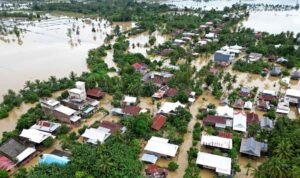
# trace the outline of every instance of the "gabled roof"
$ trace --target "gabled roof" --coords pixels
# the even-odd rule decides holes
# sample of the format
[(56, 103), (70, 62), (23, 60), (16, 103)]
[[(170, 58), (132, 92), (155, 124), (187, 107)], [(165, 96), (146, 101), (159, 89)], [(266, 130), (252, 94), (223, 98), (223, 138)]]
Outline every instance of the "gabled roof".
[(171, 112), (175, 112), (177, 108), (181, 107), (185, 107), (186, 106), (182, 104), (178, 101), (174, 103), (170, 102), (165, 102), (161, 107), (158, 112), (158, 113), (162, 113), (169, 114)]
[(15, 163), (13, 162), (8, 158), (2, 155), (0, 155), (0, 170), (7, 170), (7, 171), (11, 169), (15, 166)]
[(231, 162), (232, 162), (231, 158), (226, 157), (212, 154), (203, 152), (198, 152), (196, 163), (196, 164), (205, 166), (209, 167), (214, 168), (217, 173), (228, 175), (231, 175)]
[(87, 92), (87, 96), (92, 97), (97, 97), (98, 98), (106, 96), (105, 95), (104, 91), (103, 93), (102, 90), (99, 88), (90, 88), (92, 89), (88, 89)]
[(228, 138), (221, 137), (217, 136), (202, 134), (201, 141), (201, 145), (204, 145), (214, 147), (225, 149), (232, 149), (232, 139)]
[(34, 129), (23, 129), (20, 135), (20, 137), (22, 137), (26, 138), (31, 142), (39, 144), (43, 142), (45, 140), (50, 137), (54, 138), (56, 137), (51, 134), (46, 132), (45, 132)]
[(105, 140), (111, 135), (108, 130), (98, 129), (92, 128), (88, 128), (90, 129), (86, 129), (84, 133), (83, 132), (82, 137), (86, 138), (88, 143), (97, 144), (98, 142), (103, 143), (104, 143)]
[(162, 155), (173, 157), (175, 156), (178, 150), (179, 146), (177, 145), (168, 143), (169, 140), (167, 139), (152, 136), (150, 140), (148, 142), (144, 149), (146, 151)]
[(26, 150), (27, 147), (14, 139), (9, 139), (7, 142), (3, 143), (0, 147), (0, 152), (1, 152), (8, 156), (9, 157), (11, 158), (9, 159), (13, 159), (15, 158), (25, 150)]
[(253, 113), (247, 113), (247, 124), (259, 124), (259, 119), (258, 115), (252, 112)]
[(61, 125), (62, 124), (47, 121), (43, 120), (39, 121), (38, 120), (37, 124), (33, 125), (31, 128), (31, 129), (35, 129), (38, 130), (52, 133), (53, 132), (58, 129)]
[(122, 129), (120, 128), (124, 127), (120, 124), (119, 123), (115, 123), (107, 121), (104, 121), (100, 123), (99, 126), (103, 128), (109, 129), (110, 131), (110, 133), (115, 133), (120, 130)]
[(265, 150), (266, 144), (256, 141), (253, 137), (250, 138), (246, 138), (248, 139), (243, 138), (241, 142), (240, 152), (246, 154), (254, 156), (260, 157), (261, 155), (262, 148), (264, 148)]
[(229, 118), (233, 118), (234, 112), (233, 108), (232, 108), (227, 105), (225, 106), (218, 106), (216, 110), (216, 114), (217, 116), (221, 116)]
[(178, 94), (178, 90), (175, 88), (170, 88), (166, 91), (165, 96), (168, 97), (173, 97), (177, 95)]
[(133, 115), (134, 116), (139, 114), (142, 109), (143, 108), (141, 108), (138, 106), (125, 106), (122, 108), (122, 112), (125, 114), (129, 115)]
[(266, 117), (264, 117), (260, 120), (260, 124), (261, 128), (269, 129), (273, 129), (274, 128), (274, 124), (273, 120), (270, 119)]
[(226, 124), (226, 118), (221, 116), (217, 116), (209, 115), (207, 116), (203, 119), (203, 123), (216, 124)]
[(155, 130), (160, 130), (162, 128), (166, 121), (166, 117), (164, 115), (158, 114), (153, 118), (153, 122), (151, 128)]
[(241, 112), (237, 112), (239, 113), (235, 113), (233, 119), (233, 130), (245, 132), (247, 131), (247, 119), (245, 114)]

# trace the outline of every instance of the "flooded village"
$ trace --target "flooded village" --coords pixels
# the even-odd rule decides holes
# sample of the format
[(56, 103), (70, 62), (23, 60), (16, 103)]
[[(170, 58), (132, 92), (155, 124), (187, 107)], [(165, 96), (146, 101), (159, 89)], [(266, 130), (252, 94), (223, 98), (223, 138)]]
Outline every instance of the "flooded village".
[(298, 178), (300, 174), (299, 150), (300, 78), (300, 40), (299, 1), (261, 0), (253, 1), (222, 0), (194, 1), (166, 0), (149, 2), (129, 0), (117, 0), (115, 4), (105, 0), (92, 2), (63, 2), (14, 4), (9, 2), (0, 3), (0, 75), (0, 102), (0, 175), (6, 177), (71, 177), (81, 178), (114, 177), (184, 178), (211, 178), (220, 177), (253, 178)]

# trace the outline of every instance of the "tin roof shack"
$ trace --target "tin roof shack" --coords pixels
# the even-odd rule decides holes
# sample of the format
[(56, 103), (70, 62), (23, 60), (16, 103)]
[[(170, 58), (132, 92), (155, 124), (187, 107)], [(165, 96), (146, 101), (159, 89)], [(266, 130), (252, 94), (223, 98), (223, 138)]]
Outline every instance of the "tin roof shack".
[(179, 146), (174, 144), (170, 144), (168, 139), (163, 138), (159, 137), (155, 137), (153, 135), (147, 143), (144, 149), (147, 153), (150, 153), (155, 155), (159, 157), (175, 157), (177, 153)]
[(125, 133), (126, 129), (126, 127), (121, 125), (122, 124), (106, 121), (104, 121), (99, 124), (99, 128), (106, 129), (110, 130), (109, 131), (109, 133), (114, 134), (118, 132), (123, 133)]
[(50, 133), (54, 133), (60, 128), (61, 124), (47, 121), (43, 120), (42, 120), (40, 121), (39, 121), (31, 127), (31, 129), (35, 129), (37, 130), (46, 132)]
[(0, 153), (11, 160), (11, 161), (17, 163), (15, 164), (20, 165), (25, 162), (32, 159), (35, 156), (36, 150), (34, 146), (27, 146), (18, 141), (14, 139), (10, 139), (4, 143), (0, 146)]
[(206, 116), (203, 120), (203, 124), (210, 126), (214, 126), (216, 128), (225, 129), (227, 127), (232, 127), (232, 123), (231, 119), (225, 118), (227, 117), (217, 116), (210, 115)]
[(196, 163), (197, 164), (202, 166), (205, 168), (211, 169), (215, 171), (217, 174), (222, 175), (231, 175), (231, 165), (232, 161), (231, 158), (226, 157), (212, 154), (203, 152), (198, 152)]
[(166, 116), (159, 114), (157, 114), (153, 119), (152, 125), (151, 128), (157, 131), (158, 131), (163, 127), (165, 123), (167, 118), (166, 117)]
[(295, 105), (299, 104), (300, 96), (300, 90), (292, 89), (287, 89), (285, 94), (285, 98), (284, 99), (291, 104), (295, 104)]
[(271, 76), (275, 76), (276, 77), (281, 76), (282, 72), (281, 67), (275, 66), (276, 67), (272, 67), (270, 73)]
[(40, 130), (32, 129), (23, 129), (20, 135), (18, 135), (22, 138), (24, 138), (30, 142), (35, 144), (38, 145), (40, 144), (48, 138), (51, 137), (54, 139), (55, 139), (55, 136), (50, 133), (41, 131)]
[(109, 129), (98, 127), (100, 128), (94, 129), (96, 128), (90, 128), (86, 129), (84, 133), (81, 136), (84, 138), (85, 142), (93, 144), (99, 144), (97, 143), (103, 144), (105, 141), (111, 134)]
[(259, 142), (257, 141), (252, 137), (250, 138), (242, 138), (240, 150), (240, 153), (245, 154), (250, 156), (261, 157), (261, 152), (267, 152), (268, 146), (266, 143)]
[(247, 130), (247, 119), (245, 114), (241, 112), (236, 112), (238, 113), (234, 113), (233, 122), (233, 130), (242, 132), (246, 132)]
[(274, 127), (274, 121), (270, 119), (267, 117), (263, 117), (260, 121), (260, 125), (261, 129), (268, 130), (272, 130)]
[(225, 138), (217, 136), (202, 134), (201, 141), (201, 145), (205, 145), (206, 146), (218, 148), (226, 150), (228, 150), (232, 149), (232, 139), (228, 138)]
[(230, 53), (226, 51), (219, 50), (215, 52), (214, 57), (214, 62), (218, 64), (224, 65), (225, 64), (227, 66), (231, 64), (232, 64), (232, 63), (234, 59), (234, 54), (230, 54)]
[(173, 114), (176, 110), (176, 109), (180, 107), (184, 108), (186, 106), (182, 104), (178, 101), (174, 103), (170, 102), (167, 102), (163, 103), (161, 107), (158, 111), (158, 113), (165, 114)]
[(94, 99), (99, 100), (104, 98), (105, 94), (100, 88), (90, 88), (92, 89), (88, 89), (87, 92), (87, 97)]
[(262, 59), (263, 55), (259, 53), (253, 53), (253, 52), (249, 54), (248, 58), (250, 62), (254, 62), (259, 60)]

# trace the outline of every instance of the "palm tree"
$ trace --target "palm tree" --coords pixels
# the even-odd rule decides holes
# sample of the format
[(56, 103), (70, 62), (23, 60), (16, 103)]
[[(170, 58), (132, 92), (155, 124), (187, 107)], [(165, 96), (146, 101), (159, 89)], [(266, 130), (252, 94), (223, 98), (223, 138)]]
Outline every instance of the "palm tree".
[(285, 178), (287, 175), (287, 170), (288, 170), (284, 160), (283, 160), (276, 158), (272, 158), (266, 162), (263, 169), (265, 173), (263, 174), (268, 175), (269, 178)]
[(289, 140), (285, 139), (281, 140), (279, 144), (276, 147), (274, 151), (275, 156), (281, 160), (284, 159), (289, 159), (293, 156), (293, 152), (292, 145)]

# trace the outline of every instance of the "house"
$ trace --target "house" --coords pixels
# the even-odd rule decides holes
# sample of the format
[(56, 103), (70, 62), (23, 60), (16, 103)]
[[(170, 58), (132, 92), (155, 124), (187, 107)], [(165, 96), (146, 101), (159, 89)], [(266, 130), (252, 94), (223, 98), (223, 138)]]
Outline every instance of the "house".
[(161, 129), (164, 125), (166, 121), (167, 117), (166, 119), (166, 116), (159, 114), (157, 114), (153, 119), (152, 125), (151, 128), (157, 131)]
[(259, 60), (264, 56), (262, 54), (258, 53), (250, 53), (248, 57), (250, 62), (254, 62)]
[(218, 51), (216, 51), (214, 55), (214, 62), (219, 64), (224, 63), (228, 65), (232, 63), (234, 59), (234, 55), (229, 53), (229, 52), (224, 51), (220, 50)]
[(45, 132), (53, 133), (60, 128), (61, 124), (47, 121), (43, 120), (42, 120), (40, 121), (39, 121), (30, 128), (33, 129), (34, 129)]
[(72, 109), (77, 110), (81, 110), (87, 106), (87, 105), (86, 101), (87, 97), (85, 86), (85, 83), (83, 82), (77, 81), (75, 85), (76, 87), (77, 88), (73, 88), (67, 91), (69, 95), (67, 99), (64, 99), (60, 102), (64, 105)]
[(246, 115), (247, 121), (247, 125), (252, 124), (259, 124), (260, 122), (259, 123), (259, 119), (258, 115), (252, 112), (251, 113), (247, 113)]
[(205, 36), (205, 38), (212, 39), (217, 38), (217, 34), (215, 33), (209, 32), (211, 33), (207, 33)]
[(51, 137), (54, 139), (56, 137), (54, 136), (50, 133), (34, 129), (30, 128), (31, 129), (23, 129), (20, 135), (19, 136), (26, 139), (31, 142), (35, 144), (40, 144), (48, 138)]
[(234, 113), (234, 109), (227, 105), (225, 106), (218, 106), (216, 110), (216, 115), (219, 116), (227, 118), (231, 118), (232, 120)]
[(153, 135), (147, 143), (144, 149), (146, 152), (151, 153), (158, 156), (169, 157), (175, 157), (177, 153), (179, 146), (177, 145), (168, 143), (169, 141), (170, 140), (163, 138), (159, 137), (155, 137)]
[(271, 76), (280, 76), (282, 73), (281, 67), (275, 66), (276, 67), (272, 67), (270, 73)]
[(294, 80), (299, 80), (300, 78), (300, 71), (296, 70), (298, 71), (294, 71), (291, 76), (291, 79)]
[(231, 120), (226, 118), (227, 117), (217, 116), (210, 115), (206, 116), (202, 121), (204, 122), (202, 123), (209, 126), (213, 126), (217, 128), (225, 129), (227, 127), (232, 127), (232, 123)]
[(173, 45), (178, 46), (182, 45), (186, 43), (184, 40), (179, 39), (175, 39), (173, 42)]
[(290, 110), (289, 103), (288, 101), (284, 101), (280, 102), (277, 104), (276, 113), (283, 114), (287, 115), (288, 114)]
[(188, 99), (189, 103), (194, 103), (196, 99), (196, 92), (193, 91), (189, 94)]
[(178, 101), (174, 103), (170, 102), (165, 102), (158, 111), (158, 113), (165, 114), (171, 114), (175, 112), (177, 108), (181, 107), (183, 108), (186, 106), (182, 104)]
[(250, 89), (246, 87), (241, 87), (240, 92), (239, 91), (238, 95), (243, 98), (247, 98), (251, 97), (251, 89)]
[(244, 105), (244, 109), (247, 110), (252, 110), (253, 106), (253, 103), (250, 101), (246, 101)]
[(269, 101), (265, 101), (264, 99), (259, 99), (257, 102), (257, 108), (263, 111), (266, 111), (270, 109), (270, 106)]
[(128, 96), (124, 96), (122, 102), (123, 106), (132, 106), (136, 105), (138, 101), (137, 98), (137, 97)]
[(122, 109), (122, 113), (125, 115), (135, 116), (140, 114), (142, 110), (143, 109), (138, 106), (124, 106)]
[(16, 166), (16, 164), (11, 160), (5, 156), (4, 155), (0, 155), (0, 170), (4, 170), (8, 172), (9, 172), (15, 168)]
[(133, 64), (132, 65), (132, 66), (135, 70), (136, 71), (142, 74), (146, 74), (148, 71), (148, 66), (146, 64), (140, 63), (135, 63)]
[(267, 149), (268, 147), (266, 143), (259, 142), (257, 141), (252, 137), (250, 138), (242, 138), (240, 149), (240, 153), (252, 156), (259, 157), (261, 156), (261, 152), (267, 152)]
[(148, 83), (153, 83), (156, 87), (161, 88), (163, 86), (167, 85), (168, 81), (172, 79), (174, 75), (170, 73), (166, 72), (148, 72), (147, 74), (143, 75), (142, 80), (143, 82)]
[(235, 101), (233, 105), (233, 108), (236, 109), (243, 109), (245, 103), (242, 99), (239, 99), (235, 100)]
[(260, 95), (259, 98), (260, 99), (266, 101), (268, 101), (277, 100), (277, 95), (275, 91), (271, 90), (263, 90)]
[(40, 102), (43, 110), (45, 114), (53, 116), (53, 117), (62, 122), (71, 124), (72, 123), (76, 123), (80, 121), (81, 117), (79, 115), (78, 117), (77, 111), (74, 110), (68, 107), (61, 105), (58, 101), (51, 99), (42, 99)]
[(201, 141), (201, 145), (205, 145), (206, 146), (219, 148), (228, 150), (231, 149), (232, 149), (232, 139), (228, 138), (221, 137), (217, 136), (202, 134)]
[(228, 99), (229, 98), (224, 97), (220, 99), (219, 105), (224, 106), (231, 104), (230, 103)]
[(285, 57), (281, 57), (276, 60), (277, 63), (281, 63), (288, 62), (288, 59), (284, 58)]
[(232, 139), (233, 135), (232, 133), (224, 131), (218, 131), (218, 135), (219, 137), (228, 138)]
[(170, 89), (169, 88), (168, 86), (164, 86), (162, 87), (151, 96), (154, 98), (160, 99), (164, 97), (166, 92)]
[(273, 120), (272, 120), (267, 117), (263, 117), (260, 121), (260, 125), (261, 129), (270, 130), (274, 128), (274, 124)]
[(299, 103), (300, 95), (300, 90), (292, 89), (287, 89), (285, 95), (285, 100), (292, 104), (297, 104)]
[(230, 54), (234, 54), (236, 56), (240, 54), (241, 52), (242, 47), (238, 46), (239, 45), (231, 46), (225, 45), (227, 46), (222, 47), (221, 49), (222, 51), (226, 51), (230, 53)]
[[(7, 158), (13, 162), (16, 161), (16, 164), (19, 165), (26, 161), (31, 159), (35, 156), (36, 152), (36, 150), (34, 146), (30, 147), (23, 144), (16, 140), (11, 138), (0, 146), (0, 153)], [(6, 166), (7, 168), (11, 168), (9, 167), (12, 165), (8, 164)], [(6, 158), (5, 160), (7, 161)], [(4, 159), (3, 157), (2, 159)], [(8, 161), (7, 163), (9, 163)]]
[(126, 129), (127, 131), (126, 127), (122, 126), (121, 124), (107, 121), (104, 121), (99, 124), (99, 128), (104, 130), (105, 129), (109, 130), (109, 133), (113, 134), (119, 131), (122, 133), (125, 133)]
[(90, 88), (92, 89), (88, 89), (87, 92), (87, 97), (98, 100), (103, 99), (105, 95), (104, 91), (103, 93), (102, 90), (99, 88)]
[(178, 89), (174, 88), (169, 88), (165, 93), (164, 95), (167, 97), (175, 97), (178, 93)]
[(140, 160), (144, 162), (154, 164), (158, 161), (158, 157), (152, 154), (148, 154), (146, 153), (144, 154), (143, 154)]
[(161, 168), (158, 166), (154, 164), (149, 165), (145, 170), (145, 173), (147, 178), (166, 178), (168, 174), (168, 170), (163, 168)]
[(247, 130), (247, 119), (245, 114), (241, 112), (236, 112), (235, 114), (234, 112), (233, 123), (233, 130), (237, 131), (246, 132)]
[(223, 175), (231, 175), (231, 165), (232, 161), (231, 158), (226, 157), (212, 154), (203, 152), (198, 152), (196, 163), (197, 164), (202, 166), (206, 168), (215, 170), (216, 173)]
[(95, 144), (99, 143), (103, 144), (104, 142), (111, 134), (109, 129), (97, 128), (98, 129), (93, 128), (89, 128), (87, 129), (86, 129), (84, 133), (81, 136), (85, 139), (87, 143)]

